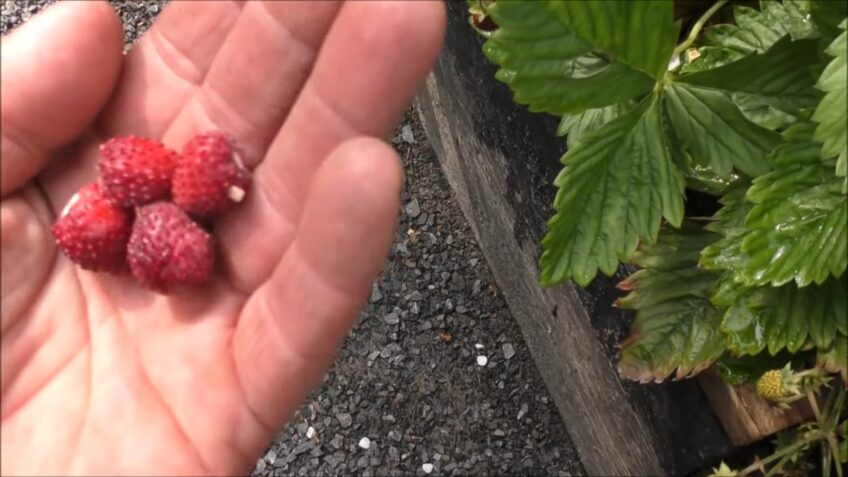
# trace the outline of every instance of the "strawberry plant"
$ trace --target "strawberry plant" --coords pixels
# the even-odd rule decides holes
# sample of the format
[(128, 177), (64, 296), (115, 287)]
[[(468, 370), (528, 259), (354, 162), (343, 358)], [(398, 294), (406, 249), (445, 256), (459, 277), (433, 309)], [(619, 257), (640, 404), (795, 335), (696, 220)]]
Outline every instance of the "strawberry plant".
[[(567, 141), (551, 217), (542, 244), (540, 283), (547, 286), (571, 280), (584, 287), (601, 273), (611, 277), (623, 262), (642, 268), (618, 285), (628, 293), (616, 303), (637, 313), (628, 339), (623, 343), (619, 369), (623, 377), (645, 382), (690, 377), (716, 363), (727, 378), (757, 378), (760, 374), (737, 372), (744, 368), (780, 368), (791, 359), (797, 366), (839, 374), (841, 383), (848, 384), (848, 187), (848, 96), (848, 3), (828, 0), (716, 1), (693, 13), (692, 2), (661, 0), (525, 1), (469, 0), (470, 25), (486, 38), (482, 52), (498, 67), (496, 78), (509, 86), (517, 103), (560, 118), (559, 134)], [(687, 214), (687, 201), (711, 195), (718, 209), (710, 218)]]

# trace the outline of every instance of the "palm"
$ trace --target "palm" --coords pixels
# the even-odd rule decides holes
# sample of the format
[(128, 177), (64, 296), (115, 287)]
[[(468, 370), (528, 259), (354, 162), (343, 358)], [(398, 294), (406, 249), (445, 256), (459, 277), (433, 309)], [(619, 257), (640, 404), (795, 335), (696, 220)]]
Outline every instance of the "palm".
[[(2, 410), (2, 473), (217, 474), (244, 472), (312, 386), (320, 379), (364, 298), (386, 252), (396, 211), (400, 172), (393, 152), (370, 136), (386, 135), (437, 53), (443, 20), (440, 5), (415, 2), (301, 5), (291, 2), (238, 4), (218, 1), (205, 5), (195, 1), (172, 5), (131, 54), (121, 59), (119, 31), (105, 6), (60, 6), (83, 25), (69, 30), (73, 22), (38, 19), (4, 41), (3, 73)], [(130, 133), (160, 138), (175, 148), (194, 132), (215, 127), (235, 134), (254, 169), (254, 186), (246, 203), (215, 225), (220, 246), (222, 275), (213, 285), (196, 293), (165, 297), (139, 289), (131, 279), (81, 272), (54, 249), (49, 227), (58, 211), (79, 186), (94, 179), (97, 146), (105, 137)], [(38, 28), (53, 31), (55, 44), (75, 44), (76, 48), (33, 65), (22, 36), (38, 37)], [(46, 76), (44, 68), (66, 66), (73, 60), (71, 79)], [(65, 90), (75, 73), (82, 91), (70, 98)], [(52, 149), (79, 137), (43, 167)], [(124, 74), (116, 81), (121, 61)]]

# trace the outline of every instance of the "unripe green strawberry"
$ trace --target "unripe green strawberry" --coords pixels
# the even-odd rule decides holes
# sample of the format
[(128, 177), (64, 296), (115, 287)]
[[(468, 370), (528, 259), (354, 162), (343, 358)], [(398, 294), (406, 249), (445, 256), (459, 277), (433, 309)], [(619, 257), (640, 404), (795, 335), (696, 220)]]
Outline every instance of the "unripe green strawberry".
[(780, 399), (789, 395), (789, 393), (784, 383), (783, 372), (779, 369), (766, 371), (758, 380), (756, 384), (756, 393), (762, 398), (770, 400)]

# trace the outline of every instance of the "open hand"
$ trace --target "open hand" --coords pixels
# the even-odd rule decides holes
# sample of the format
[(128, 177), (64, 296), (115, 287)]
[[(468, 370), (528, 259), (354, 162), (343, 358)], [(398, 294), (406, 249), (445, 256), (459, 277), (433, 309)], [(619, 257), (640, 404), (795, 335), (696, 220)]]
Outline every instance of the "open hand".
[[(0, 187), (2, 198), (2, 474), (217, 475), (249, 472), (260, 453), (326, 371), (384, 262), (395, 222), (402, 171), (394, 151), (378, 138), (388, 136), (439, 52), (445, 21), (441, 2), (216, 2), (173, 2), (127, 56), (123, 56), (121, 22), (106, 2), (59, 2), (2, 40), (2, 165)], [(236, 136), (253, 171), (253, 186), (244, 203), (214, 224), (221, 254), (219, 279), (196, 293), (165, 296), (141, 289), (132, 278), (90, 273), (77, 268), (55, 248), (49, 227), (72, 194), (96, 177), (97, 146), (111, 136), (133, 134), (155, 138), (178, 150), (193, 133), (218, 128)]]

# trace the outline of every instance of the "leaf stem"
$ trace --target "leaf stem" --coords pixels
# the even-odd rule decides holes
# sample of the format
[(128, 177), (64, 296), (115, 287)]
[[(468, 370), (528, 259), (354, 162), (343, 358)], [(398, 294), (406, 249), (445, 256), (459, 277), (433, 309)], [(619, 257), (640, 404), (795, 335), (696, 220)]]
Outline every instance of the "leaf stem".
[(687, 38), (673, 50), (672, 57), (678, 55), (683, 52), (693, 44), (704, 25), (728, 0), (719, 0), (696, 21), (691, 30)]
[[(834, 460), (837, 462), (836, 471), (838, 477), (842, 477), (843, 475), (841, 467), (839, 464), (839, 454), (840, 450), (834, 435), (834, 429), (830, 429), (829, 419), (831, 410), (826, 408), (825, 419), (822, 418), (822, 414), (818, 407), (814, 393), (807, 393), (808, 399), (815, 416), (819, 422), (819, 427), (823, 430), (825, 443), (830, 447), (830, 451)], [(823, 458), (828, 460), (828, 454), (822, 449)], [(841, 405), (840, 399), (835, 400)]]
[(794, 456), (791, 454), (787, 454), (782, 457), (768, 472), (765, 472), (764, 477), (770, 477), (775, 475), (779, 472), (782, 472), (783, 466)]
[(739, 472), (739, 476), (744, 476), (765, 467), (765, 465), (801, 450), (806, 446), (823, 438), (821, 431), (816, 431), (809, 436), (797, 440), (792, 445), (780, 450), (769, 456), (750, 465)]
[[(824, 436), (825, 444), (830, 447), (830, 452), (833, 453), (834, 458), (838, 463), (839, 447), (830, 429), (828, 429), (829, 424), (826, 419), (822, 419), (822, 414), (818, 406), (815, 395), (811, 392), (806, 395), (812, 410), (819, 424), (819, 428), (822, 429)], [(837, 476), (842, 477), (841, 467), (837, 464)], [(823, 458), (828, 460), (828, 454), (822, 449)]]
[(819, 423), (820, 427), (823, 427), (822, 416), (817, 403), (815, 395), (811, 391), (806, 396), (814, 415), (816, 419)]

